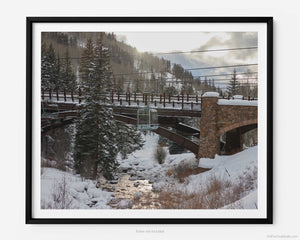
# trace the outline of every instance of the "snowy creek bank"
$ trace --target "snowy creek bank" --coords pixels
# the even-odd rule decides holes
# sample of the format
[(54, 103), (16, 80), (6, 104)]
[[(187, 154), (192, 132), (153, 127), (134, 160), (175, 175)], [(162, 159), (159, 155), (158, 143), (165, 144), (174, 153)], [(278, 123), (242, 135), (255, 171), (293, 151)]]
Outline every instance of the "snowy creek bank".
[[(80, 176), (53, 168), (42, 168), (41, 179), (41, 209), (62, 209), (66, 208), (85, 209), (157, 209), (168, 208), (172, 209), (223, 208), (241, 208), (246, 209), (257, 208), (257, 147), (252, 147), (234, 155), (222, 156), (216, 155), (215, 159), (196, 159), (193, 153), (186, 153), (171, 155), (167, 152), (166, 157), (160, 165), (154, 155), (158, 140), (158, 135), (145, 135), (145, 144), (143, 148), (129, 155), (124, 159), (118, 156), (119, 167), (115, 179), (110, 180), (100, 177), (94, 181), (80, 178)], [(212, 199), (222, 200), (222, 204), (212, 206)], [(203, 205), (203, 199), (211, 204)], [(181, 173), (185, 173), (184, 177), (180, 177)], [(196, 203), (200, 200), (201, 205)]]

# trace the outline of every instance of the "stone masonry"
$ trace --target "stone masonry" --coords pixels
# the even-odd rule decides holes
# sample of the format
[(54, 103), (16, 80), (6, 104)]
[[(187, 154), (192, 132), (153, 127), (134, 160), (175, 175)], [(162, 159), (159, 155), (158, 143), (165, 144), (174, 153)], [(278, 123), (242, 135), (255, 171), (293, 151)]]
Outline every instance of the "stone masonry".
[[(232, 134), (236, 128), (238, 132), (241, 132), (241, 128), (246, 127), (250, 125), (257, 125), (257, 106), (223, 105), (218, 104), (218, 95), (208, 95), (204, 94), (202, 98), (202, 105), (201, 107), (202, 111), (200, 123), (200, 134), (199, 149), (198, 158), (214, 158), (216, 154), (220, 154), (220, 136), (225, 133), (232, 131), (227, 135), (235, 136), (239, 136), (239, 140), (241, 138), (239, 134)], [(227, 142), (230, 144), (230, 141)]]

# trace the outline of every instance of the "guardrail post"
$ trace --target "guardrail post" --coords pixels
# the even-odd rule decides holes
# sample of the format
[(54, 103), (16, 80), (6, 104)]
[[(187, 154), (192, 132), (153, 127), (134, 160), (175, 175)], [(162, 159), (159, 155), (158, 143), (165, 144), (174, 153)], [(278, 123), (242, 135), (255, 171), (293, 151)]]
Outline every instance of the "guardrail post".
[(71, 97), (73, 103), (74, 101), (74, 99), (73, 90), (71, 90)]
[(154, 104), (156, 108), (157, 105), (157, 101), (155, 99)]
[(160, 93), (160, 105), (162, 102), (162, 95)]
[(152, 92), (151, 97), (151, 102), (153, 103), (154, 96)]
[(189, 101), (189, 94), (187, 94), (187, 101)]
[(169, 100), (169, 105), (171, 102), (171, 95), (169, 94), (168, 96)]
[(198, 104), (198, 95), (196, 95), (196, 101)]
[(118, 101), (120, 101), (120, 94), (118, 90), (117, 97)]
[(172, 104), (173, 108), (175, 108), (175, 104), (173, 100)]
[(120, 99), (120, 104), (122, 107), (122, 99)]
[(111, 94), (111, 102), (114, 103), (114, 93), (112, 89)]
[(129, 107), (131, 105), (130, 98), (130, 91), (128, 94), (128, 101)]
[(136, 91), (134, 94), (134, 102), (137, 102), (136, 97)]
[(139, 106), (139, 99), (137, 99), (137, 106)]
[(178, 101), (180, 101), (180, 97), (178, 93)]
[(182, 111), (184, 107), (184, 98), (182, 94)]
[(51, 89), (49, 89), (49, 95), (50, 101), (52, 97), (51, 93)]

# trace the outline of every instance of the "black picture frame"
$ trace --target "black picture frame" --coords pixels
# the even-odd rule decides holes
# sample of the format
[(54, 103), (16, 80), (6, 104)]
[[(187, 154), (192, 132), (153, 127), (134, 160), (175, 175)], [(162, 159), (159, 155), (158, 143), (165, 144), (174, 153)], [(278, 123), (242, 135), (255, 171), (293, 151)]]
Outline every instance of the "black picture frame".
[[(273, 222), (273, 18), (271, 17), (27, 17), (26, 44), (26, 130), (26, 220), (26, 224), (272, 224)], [(199, 219), (191, 218), (164, 218), (156, 219), (152, 218), (148, 219), (142, 218), (104, 218), (100, 219), (88, 218), (34, 218), (32, 213), (33, 205), (32, 191), (33, 177), (32, 169), (33, 165), (33, 134), (32, 135), (34, 121), (33, 116), (33, 58), (32, 54), (33, 48), (33, 25), (36, 23), (175, 23), (262, 23), (267, 25), (267, 63), (266, 67), (267, 79), (267, 143), (266, 155), (267, 163), (267, 201), (266, 218), (230, 218), (226, 219), (206, 218)]]

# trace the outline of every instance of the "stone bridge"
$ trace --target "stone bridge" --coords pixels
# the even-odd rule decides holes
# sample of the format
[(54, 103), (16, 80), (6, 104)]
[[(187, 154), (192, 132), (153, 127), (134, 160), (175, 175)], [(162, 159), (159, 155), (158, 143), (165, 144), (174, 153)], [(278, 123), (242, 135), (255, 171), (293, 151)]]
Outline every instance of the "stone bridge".
[[(222, 146), (221, 136), (225, 134), (225, 139), (224, 154), (232, 154), (242, 150), (243, 146), (242, 136), (244, 133), (257, 127), (257, 102), (249, 99), (245, 100), (242, 96), (234, 99), (228, 99), (220, 98), (218, 93), (212, 92), (208, 92), (201, 96), (198, 102), (198, 97), (180, 97), (179, 95), (173, 98), (169, 97), (168, 98), (160, 96), (156, 103), (155, 96), (148, 102), (141, 97), (141, 102), (136, 95), (132, 103), (129, 96), (123, 101), (119, 95), (115, 100), (112, 95), (112, 104), (110, 105), (113, 109), (116, 119), (131, 124), (136, 124), (136, 113), (139, 104), (144, 106), (147, 105), (157, 109), (159, 118), (160, 125), (170, 125), (186, 134), (195, 136), (199, 138), (199, 145), (183, 136), (169, 131), (167, 129), (160, 126), (156, 133), (166, 137), (194, 153), (199, 158), (214, 158), (216, 154), (221, 154), (221, 144)], [(69, 124), (77, 117), (77, 107), (80, 102), (75, 100), (73, 95), (71, 96), (72, 102), (66, 100), (66, 94), (64, 94), (64, 101), (59, 100), (59, 94), (54, 98), (47, 99), (43, 93), (42, 98), (42, 109), (43, 113), (41, 119), (42, 133), (61, 126)], [(190, 117), (188, 118), (200, 117), (200, 137), (199, 130), (183, 124), (178, 124), (176, 119), (182, 117)]]
[(200, 128), (200, 136), (198, 158), (214, 158), (216, 154), (220, 154), (220, 139), (223, 134), (226, 134), (225, 152), (228, 154), (237, 152), (242, 150), (243, 145), (242, 134), (257, 127), (257, 101), (242, 100), (242, 98), (237, 97), (237, 99), (220, 99), (218, 93), (205, 93), (202, 97)]

